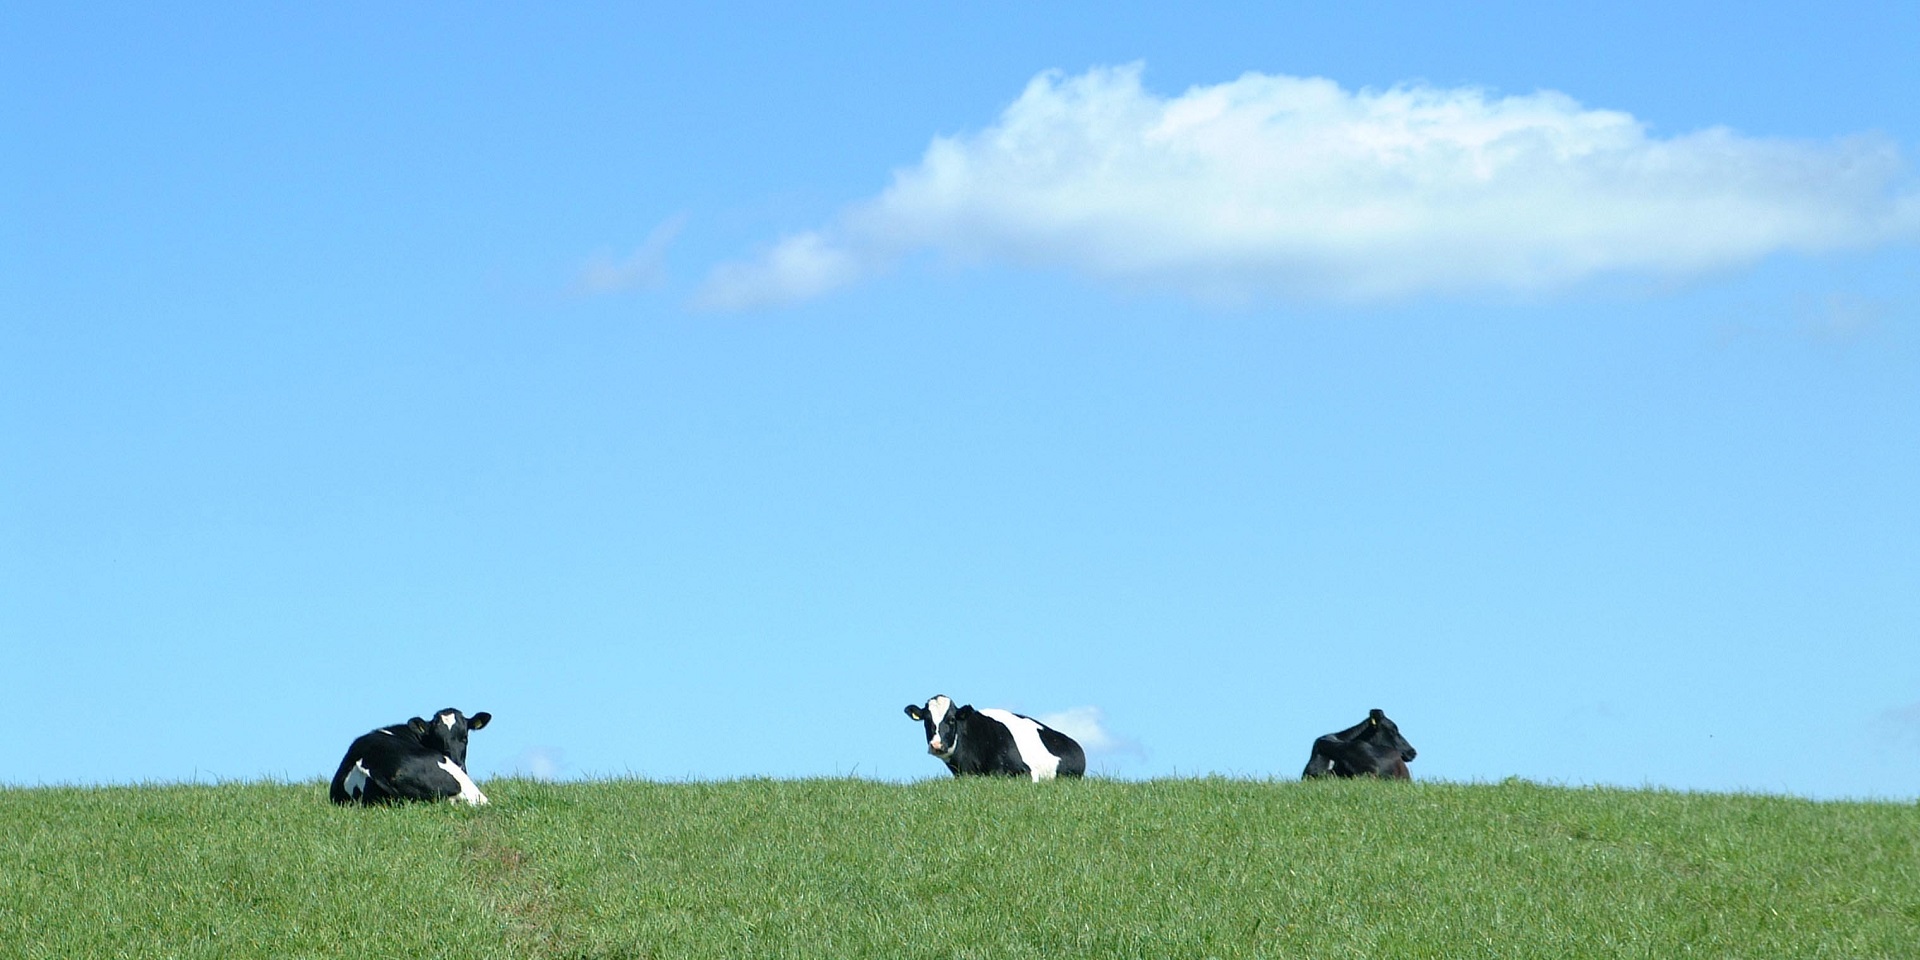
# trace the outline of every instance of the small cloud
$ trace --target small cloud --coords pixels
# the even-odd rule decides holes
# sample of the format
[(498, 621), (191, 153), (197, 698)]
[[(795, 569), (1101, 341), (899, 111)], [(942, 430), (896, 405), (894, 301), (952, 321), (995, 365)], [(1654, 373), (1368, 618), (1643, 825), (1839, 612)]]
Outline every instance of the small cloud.
[(622, 258), (606, 251), (596, 254), (582, 267), (573, 284), (574, 291), (586, 295), (603, 295), (638, 290), (653, 290), (665, 286), (667, 279), (665, 252), (685, 224), (685, 216), (676, 216), (657, 226), (637, 249)]
[(1914, 750), (1920, 750), (1920, 702), (1900, 707), (1884, 710), (1876, 716), (1876, 725), (1888, 735), (1890, 739), (1904, 747)]
[(1843, 348), (1870, 345), (1888, 332), (1887, 322), (1902, 306), (1896, 302), (1844, 292), (1835, 292), (1820, 296), (1807, 295), (1788, 301), (1744, 304), (1737, 314), (1726, 317), (1718, 324), (1718, 340), (1721, 347), (1770, 343), (1809, 343)]
[(1798, 328), (1804, 336), (1823, 342), (1848, 343), (1868, 338), (1878, 332), (1895, 307), (1889, 302), (1849, 294), (1835, 293), (1814, 302), (1803, 304), (1798, 313)]
[(1138, 741), (1115, 734), (1107, 728), (1104, 713), (1099, 707), (1082, 706), (1037, 717), (1040, 722), (1070, 736), (1089, 754), (1126, 755), (1143, 758), (1146, 752)]
[(819, 232), (808, 232), (785, 238), (755, 262), (723, 264), (715, 269), (694, 300), (695, 307), (717, 310), (738, 310), (785, 304), (815, 298), (858, 280), (870, 268), (853, 253), (840, 247)]
[(535, 745), (526, 748), (514, 757), (507, 768), (509, 776), (523, 776), (541, 780), (552, 780), (560, 777), (568, 768), (564, 758), (564, 750), (558, 747)]
[(1416, 85), (1350, 92), (1330, 80), (1254, 73), (1168, 97), (1145, 89), (1139, 64), (1037, 76), (995, 122), (977, 133), (934, 138), (917, 164), (894, 172), (891, 184), (817, 228), (788, 236), (754, 258), (715, 267), (694, 302), (723, 310), (778, 305), (818, 297), (880, 272), (917, 250), (954, 260), (1067, 270), (1117, 285), (1169, 289), (1214, 302), (1264, 299), (1384, 300), (1439, 293), (1549, 293), (1604, 276), (1671, 282), (1750, 265), (1772, 254), (1861, 249), (1920, 236), (1920, 188), (1896, 145), (1885, 137), (1859, 136), (1824, 142), (1746, 136), (1721, 127), (1660, 137), (1627, 112), (1589, 108), (1557, 91), (1500, 97), (1478, 88)]

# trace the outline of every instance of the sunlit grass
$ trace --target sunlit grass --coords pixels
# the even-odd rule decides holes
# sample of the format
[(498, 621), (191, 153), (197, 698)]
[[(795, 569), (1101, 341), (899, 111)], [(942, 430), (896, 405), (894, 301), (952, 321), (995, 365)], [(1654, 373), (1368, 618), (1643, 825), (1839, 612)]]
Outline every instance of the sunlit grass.
[(1818, 803), (1787, 798), (1490, 785), (1214, 780), (1123, 782), (764, 780), (706, 783), (490, 781), (490, 807), (333, 808), (319, 783), (0, 791), (0, 956), (32, 958), (169, 957), (863, 958), (1260, 957), (1909, 957), (1920, 955), (1920, 808), (1907, 804)]

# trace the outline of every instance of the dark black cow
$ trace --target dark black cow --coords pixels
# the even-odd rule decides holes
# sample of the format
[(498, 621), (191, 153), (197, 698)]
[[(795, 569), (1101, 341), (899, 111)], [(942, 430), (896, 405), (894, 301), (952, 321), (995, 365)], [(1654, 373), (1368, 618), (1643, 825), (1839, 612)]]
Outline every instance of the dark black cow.
[(1320, 737), (1314, 742), (1309, 762), (1303, 773), (1303, 779), (1331, 776), (1347, 778), (1362, 776), (1407, 780), (1411, 779), (1406, 763), (1415, 760), (1416, 751), (1401, 735), (1396, 724), (1379, 709), (1373, 709), (1365, 720), (1347, 729)]
[(970, 705), (956, 707), (945, 695), (936, 695), (924, 705), (907, 705), (905, 714), (924, 723), (930, 753), (941, 759), (955, 776), (973, 775), (1030, 776), (1034, 782), (1061, 777), (1082, 777), (1085, 770), (1085, 755), (1080, 745), (1068, 736), (1026, 716), (995, 708), (977, 710)]
[(452, 707), (437, 712), (431, 721), (415, 717), (405, 723), (379, 728), (361, 736), (352, 743), (331, 782), (330, 797), (334, 803), (378, 804), (409, 800), (447, 800), (478, 805), (489, 802), (465, 770), (469, 733), (486, 727), (491, 714), (482, 711), (469, 717)]

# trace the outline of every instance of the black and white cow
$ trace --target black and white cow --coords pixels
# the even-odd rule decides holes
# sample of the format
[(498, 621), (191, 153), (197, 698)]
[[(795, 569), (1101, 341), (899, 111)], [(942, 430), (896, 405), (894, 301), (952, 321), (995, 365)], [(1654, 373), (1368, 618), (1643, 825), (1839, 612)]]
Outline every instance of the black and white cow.
[(956, 777), (970, 775), (1030, 776), (1034, 782), (1061, 777), (1082, 777), (1086, 766), (1083, 749), (1072, 738), (1029, 717), (996, 708), (977, 710), (970, 705), (956, 707), (950, 698), (937, 694), (924, 705), (906, 705), (905, 715), (924, 724), (929, 752), (942, 760)]
[(482, 711), (469, 717), (453, 707), (438, 711), (431, 721), (415, 717), (405, 723), (379, 728), (354, 739), (331, 782), (330, 799), (337, 804), (374, 804), (413, 800), (446, 800), (478, 805), (489, 802), (465, 770), (469, 733), (486, 727), (492, 716)]
[(1401, 734), (1396, 724), (1377, 708), (1371, 710), (1367, 719), (1347, 729), (1320, 737), (1313, 744), (1309, 762), (1303, 773), (1303, 779), (1331, 776), (1344, 778), (1372, 776), (1388, 779), (1411, 780), (1406, 764), (1416, 759), (1416, 751)]

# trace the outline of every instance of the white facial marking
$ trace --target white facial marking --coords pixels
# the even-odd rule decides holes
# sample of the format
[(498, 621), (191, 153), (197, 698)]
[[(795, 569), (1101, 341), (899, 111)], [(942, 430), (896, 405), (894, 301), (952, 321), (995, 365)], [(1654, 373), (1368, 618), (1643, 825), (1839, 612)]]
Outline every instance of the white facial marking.
[(460, 792), (458, 796), (449, 798), (450, 802), (464, 802), (474, 805), (488, 804), (488, 799), (480, 790), (464, 769), (447, 757), (443, 757), (438, 766), (452, 776), (460, 784)]
[(454, 728), (456, 723), (457, 715), (452, 712), (441, 714), (438, 718), (447, 728), (451, 732)]
[(955, 745), (950, 743), (942, 743), (938, 731), (947, 714), (952, 708), (952, 701), (944, 695), (937, 695), (929, 700), (926, 708), (935, 732), (929, 742), (929, 751), (937, 756), (946, 757), (954, 751)]
[(362, 760), (356, 760), (353, 767), (348, 773), (342, 784), (347, 796), (358, 799), (364, 791), (365, 785), (369, 778), (370, 772)]
[(1034, 782), (1055, 778), (1060, 759), (1046, 750), (1039, 735), (1040, 726), (1038, 722), (1003, 709), (989, 708), (978, 712), (1005, 725), (1013, 735), (1017, 751), (1028, 767)]

